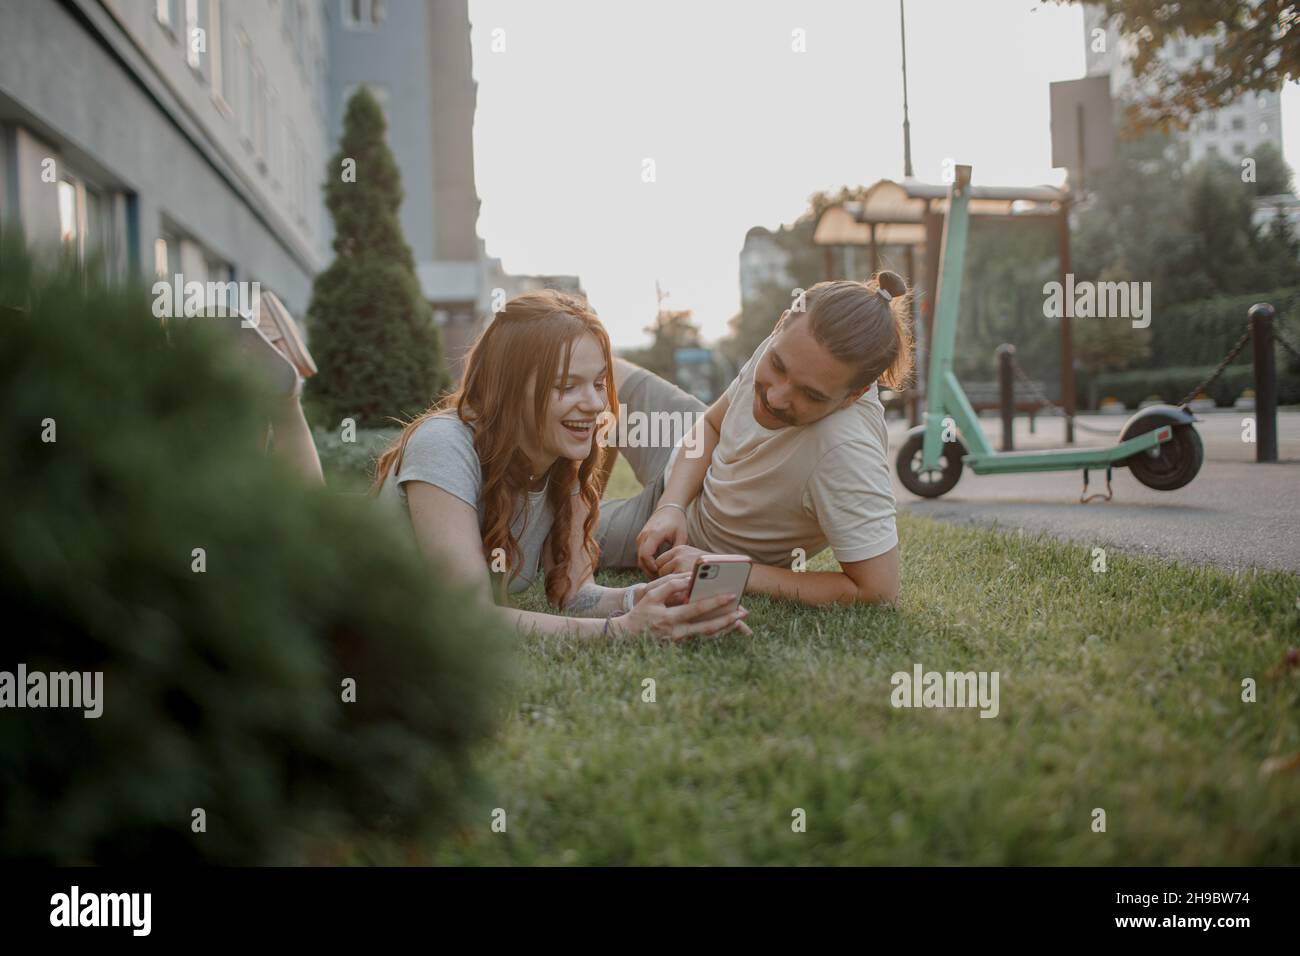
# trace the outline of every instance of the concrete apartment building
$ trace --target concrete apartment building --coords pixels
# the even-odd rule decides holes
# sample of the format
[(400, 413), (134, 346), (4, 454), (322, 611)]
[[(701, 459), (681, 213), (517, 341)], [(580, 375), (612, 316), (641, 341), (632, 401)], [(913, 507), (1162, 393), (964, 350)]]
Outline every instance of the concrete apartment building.
[(257, 281), (280, 294), (293, 311), (306, 308), (312, 276), (327, 263), (326, 218), (318, 187), (328, 149), (327, 26), (321, 4), (244, 2), (237, 0), (0, 0), (0, 216), (20, 223), (30, 243), (65, 242), (83, 254), (94, 245), (108, 250), (111, 270), (149, 277), (182, 274), (186, 281)]
[[(747, 231), (739, 257), (739, 272), (742, 309), (757, 296), (764, 284), (771, 282), (793, 289), (794, 281), (789, 272), (790, 253), (776, 239), (771, 231), (762, 226), (755, 226)], [(784, 230), (782, 225), (777, 232)]]
[[(1216, 155), (1235, 165), (1265, 143), (1273, 144), (1280, 156), (1283, 148), (1280, 92), (1248, 93), (1223, 109), (1198, 116), (1188, 130), (1175, 133), (1174, 140), (1184, 163), (1194, 164), (1209, 155)], [(1135, 83), (1131, 67), (1132, 45), (1107, 18), (1103, 7), (1088, 3), (1084, 8), (1084, 33), (1087, 76), (1109, 75), (1112, 98), (1122, 99), (1133, 91)], [(1202, 37), (1168, 42), (1159, 53), (1175, 70), (1184, 70), (1197, 61), (1212, 62), (1219, 40)], [(1104, 31), (1104, 49), (1096, 42), (1097, 30)]]
[(112, 272), (146, 277), (183, 275), (185, 281), (259, 281), (301, 316), (309, 303), (312, 279), (331, 259), (332, 226), (319, 189), (338, 140), (345, 101), (361, 83), (370, 87), (389, 117), (388, 140), (403, 176), (402, 226), (413, 251), (422, 290), (432, 305), (454, 365), (489, 313), (491, 287), (529, 283), (486, 260), (476, 229), (479, 202), (475, 187), (472, 134), (476, 101), (467, 0), (0, 0), (0, 218), (20, 223), (30, 243), (62, 242), (85, 255), (93, 246), (107, 250)]
[[(1279, 91), (1249, 92), (1224, 108), (1197, 116), (1187, 130), (1174, 132), (1171, 147), (1186, 167), (1208, 157), (1218, 157), (1237, 167), (1267, 143), (1283, 156), (1281, 96)], [(1119, 33), (1099, 6), (1089, 4), (1084, 6), (1087, 76), (1109, 75), (1111, 97), (1121, 99), (1133, 92), (1135, 82), (1131, 68), (1132, 42)], [(1268, 231), (1279, 214), (1287, 218), (1293, 231), (1300, 232), (1300, 197), (1285, 194), (1255, 198), (1252, 220), (1256, 226)], [(1186, 69), (1198, 60), (1212, 63), (1218, 39), (1203, 37), (1168, 42), (1159, 54), (1176, 70)], [(1097, 31), (1104, 31), (1104, 49), (1097, 50)]]

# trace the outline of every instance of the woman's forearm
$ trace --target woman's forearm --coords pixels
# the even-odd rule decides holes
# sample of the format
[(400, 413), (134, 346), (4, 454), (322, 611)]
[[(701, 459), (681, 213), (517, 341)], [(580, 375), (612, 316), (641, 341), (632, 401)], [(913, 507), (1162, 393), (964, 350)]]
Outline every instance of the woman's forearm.
[(547, 613), (527, 611), (511, 607), (499, 609), (510, 621), (520, 635), (545, 634), (565, 634), (578, 637), (590, 638), (602, 636), (606, 632), (605, 613), (597, 617), (569, 617)]
[(605, 617), (613, 612), (623, 610), (628, 588), (613, 588), (601, 586), (589, 581), (574, 592), (564, 604), (563, 609), (566, 614), (576, 617)]

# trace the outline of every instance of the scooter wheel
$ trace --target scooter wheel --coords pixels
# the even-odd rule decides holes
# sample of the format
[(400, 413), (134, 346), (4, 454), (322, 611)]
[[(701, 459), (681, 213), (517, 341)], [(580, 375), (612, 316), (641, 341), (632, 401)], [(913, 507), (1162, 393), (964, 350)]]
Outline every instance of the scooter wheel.
[(1167, 424), (1173, 426), (1172, 439), (1122, 461), (1140, 482), (1155, 490), (1169, 491), (1183, 487), (1195, 477), (1203, 462), (1203, 444), (1194, 426), (1155, 415), (1135, 421), (1132, 430), (1126, 429), (1120, 440), (1127, 440)]
[(905, 489), (918, 496), (928, 498), (936, 498), (950, 491), (960, 479), (963, 468), (964, 447), (958, 442), (947, 442), (943, 444), (938, 467), (926, 471), (922, 468), (924, 435), (924, 426), (912, 430), (901, 447), (896, 460), (896, 472)]

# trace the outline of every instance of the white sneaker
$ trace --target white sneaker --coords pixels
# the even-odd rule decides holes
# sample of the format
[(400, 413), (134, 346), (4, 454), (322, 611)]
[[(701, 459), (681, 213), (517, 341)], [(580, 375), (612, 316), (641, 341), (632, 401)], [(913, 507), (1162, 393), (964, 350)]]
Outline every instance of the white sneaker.
[(237, 322), (233, 318), (225, 323), (236, 331), (238, 348), (269, 385), (274, 394), (293, 398), (301, 393), (303, 380), (294, 364), (282, 350), (278, 348), (264, 332), (260, 323), (255, 322), (252, 312), (246, 310), (239, 315)]
[(254, 314), (254, 320), (264, 335), (294, 366), (302, 377), (311, 377), (317, 373), (317, 367), (306, 346), (297, 323), (279, 298), (272, 292), (260, 292), (258, 306)]

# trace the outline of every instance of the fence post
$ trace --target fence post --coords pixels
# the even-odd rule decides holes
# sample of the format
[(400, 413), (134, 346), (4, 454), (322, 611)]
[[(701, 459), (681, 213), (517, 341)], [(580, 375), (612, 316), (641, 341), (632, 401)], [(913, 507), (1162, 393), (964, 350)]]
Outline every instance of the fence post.
[(1015, 351), (1014, 345), (1002, 344), (994, 351), (997, 357), (1002, 427), (1001, 451), (1014, 451), (1014, 441), (1013, 434), (1015, 405), (1014, 400), (1014, 386), (1012, 362)]
[(1257, 303), (1250, 308), (1248, 315), (1250, 320), (1253, 344), (1257, 462), (1276, 462), (1278, 458), (1277, 431), (1277, 395), (1273, 333), (1274, 307), (1266, 303)]

